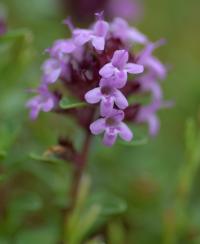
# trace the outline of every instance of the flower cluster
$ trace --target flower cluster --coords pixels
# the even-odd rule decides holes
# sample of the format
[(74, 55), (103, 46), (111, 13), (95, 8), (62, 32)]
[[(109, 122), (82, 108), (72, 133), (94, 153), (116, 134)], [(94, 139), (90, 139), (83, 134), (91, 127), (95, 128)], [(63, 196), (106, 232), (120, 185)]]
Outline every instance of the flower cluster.
[[(51, 110), (57, 113), (74, 117), (81, 126), (87, 130), (89, 129), (95, 136), (104, 132), (104, 137), (103, 141), (105, 145), (112, 146), (115, 142), (118, 135), (125, 141), (131, 141), (134, 135), (125, 122), (131, 122), (135, 124), (148, 123), (149, 127), (149, 133), (153, 136), (157, 134), (159, 127), (159, 120), (156, 113), (160, 108), (170, 106), (170, 104), (163, 101), (163, 96), (161, 87), (159, 81), (165, 79), (167, 71), (165, 66), (153, 55), (153, 51), (164, 43), (163, 40), (153, 43), (144, 35), (135, 28), (129, 26), (127, 22), (121, 18), (116, 18), (110, 23), (106, 22), (103, 17), (103, 13), (96, 14), (97, 20), (89, 29), (85, 29), (75, 28), (68, 18), (65, 22), (72, 32), (72, 38), (57, 40), (52, 47), (46, 50), (50, 57), (46, 60), (42, 66), (43, 74), (41, 83), (38, 89), (33, 91), (38, 93), (36, 97), (27, 102), (27, 106), (30, 110), (30, 118), (35, 119), (41, 111), (47, 112)], [(76, 98), (78, 101), (87, 102), (89, 106), (78, 108), (64, 109), (59, 106), (60, 100), (64, 97), (66, 93)], [(130, 103), (131, 98), (149, 93), (151, 96), (152, 103), (144, 105), (139, 103)], [(137, 44), (142, 50), (137, 54), (133, 51)], [(54, 86), (59, 82), (62, 86)], [(50, 91), (53, 85), (54, 91)]]

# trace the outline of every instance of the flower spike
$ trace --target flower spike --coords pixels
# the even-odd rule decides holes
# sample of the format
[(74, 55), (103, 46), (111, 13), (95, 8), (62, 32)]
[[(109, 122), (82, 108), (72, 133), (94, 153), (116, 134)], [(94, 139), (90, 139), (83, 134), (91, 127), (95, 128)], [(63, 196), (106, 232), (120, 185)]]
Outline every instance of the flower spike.
[[(117, 18), (111, 23), (104, 21), (104, 11), (96, 14), (97, 21), (90, 28), (86, 29), (75, 28), (69, 18), (64, 21), (68, 26), (72, 33), (71, 39), (60, 39), (54, 42), (52, 46), (45, 51), (49, 56), (42, 66), (42, 81), (38, 89), (33, 91), (38, 94), (27, 102), (26, 106), (30, 111), (30, 115), (31, 119), (36, 119), (41, 111), (46, 112), (52, 111), (75, 118), (79, 125), (88, 132), (89, 128), (92, 134), (97, 135), (104, 133), (103, 140), (104, 145), (111, 147), (116, 141), (119, 135), (121, 139), (130, 142), (133, 138), (133, 134), (126, 123), (129, 122), (133, 124), (148, 124), (150, 136), (156, 136), (160, 127), (160, 121), (157, 115), (157, 110), (172, 106), (167, 102), (163, 102), (163, 92), (159, 81), (165, 78), (167, 73), (166, 68), (153, 54), (153, 51), (165, 43), (163, 39), (154, 43), (150, 42), (146, 36), (133, 27), (130, 27), (126, 21), (121, 18)], [(135, 94), (142, 96), (147, 96), (150, 94), (151, 104), (133, 103)], [(140, 44), (142, 50), (138, 54), (133, 52), (132, 45)], [(69, 93), (70, 99), (78, 101), (70, 105), (65, 95)], [(63, 103), (61, 99), (67, 100), (67, 106), (62, 106)], [(61, 86), (56, 84), (61, 82)]]

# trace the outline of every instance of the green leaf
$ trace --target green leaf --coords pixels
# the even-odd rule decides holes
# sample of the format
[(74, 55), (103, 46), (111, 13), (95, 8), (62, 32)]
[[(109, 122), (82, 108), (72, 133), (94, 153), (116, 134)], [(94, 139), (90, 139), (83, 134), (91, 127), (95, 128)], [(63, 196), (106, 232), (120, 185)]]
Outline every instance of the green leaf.
[(1, 175), (0, 176), (0, 183), (4, 182), (7, 178), (7, 176), (3, 174)]
[(119, 244), (126, 243), (126, 233), (124, 225), (122, 222), (123, 221), (117, 220), (115, 218), (115, 220), (109, 223), (108, 228), (108, 239), (110, 244)]
[(101, 211), (101, 209), (100, 205), (93, 205), (86, 213), (81, 216), (80, 217), (77, 223), (74, 227), (69, 233), (69, 238), (67, 242), (67, 243), (74, 244), (82, 243), (82, 241), (84, 238), (91, 230), (96, 223), (98, 219), (98, 217)]
[(0, 43), (4, 43), (10, 41), (15, 41), (16, 39), (23, 38), (28, 42), (31, 42), (32, 40), (32, 33), (27, 29), (18, 29), (16, 30), (8, 31), (6, 34), (0, 37)]
[(57, 228), (56, 230), (55, 226), (47, 225), (45, 226), (39, 226), (36, 228), (32, 229), (28, 229), (26, 228), (20, 229), (16, 235), (16, 239), (15, 243), (18, 244), (36, 244), (34, 243), (43, 244), (53, 244), (58, 243), (58, 238), (59, 234)]
[[(96, 206), (96, 210), (93, 212), (97, 214), (91, 214), (92, 218), (93, 221), (89, 221), (89, 223), (93, 223), (92, 225), (88, 226), (88, 227), (84, 233), (91, 233), (96, 230), (100, 228), (105, 222), (107, 222), (110, 217), (121, 214), (125, 212), (127, 208), (127, 205), (125, 201), (109, 193), (101, 192), (102, 193), (97, 193), (90, 197), (87, 203), (85, 213), (90, 213), (95, 207)], [(86, 214), (84, 217), (83, 213), (80, 217), (80, 220), (82, 220), (88, 215)], [(74, 232), (74, 236), (77, 233), (79, 232)], [(83, 228), (82, 226), (78, 229)], [(87, 222), (86, 220), (83, 221)]]
[(89, 240), (84, 244), (105, 244), (105, 243), (100, 237), (96, 237), (96, 238)]
[[(21, 127), (21, 125), (17, 123), (19, 121), (15, 121), (7, 118), (3, 120), (1, 125), (0, 126), (0, 138), (1, 136), (0, 145), (0, 157), (5, 157), (6, 155), (6, 151), (12, 146), (16, 139), (20, 131)], [(2, 115), (3, 116), (4, 116), (3, 112)]]
[(111, 215), (115, 215), (120, 214), (125, 212), (127, 208), (127, 206), (126, 202), (122, 199), (115, 196), (109, 193), (105, 193), (101, 192), (103, 193), (98, 193), (93, 195), (90, 199), (89, 202), (89, 206), (91, 206), (97, 204), (101, 206), (101, 215), (105, 216), (106, 217)]
[(62, 160), (52, 156), (49, 157), (41, 155), (37, 155), (36, 153), (32, 153), (29, 155), (31, 159), (42, 162), (48, 163), (59, 164), (64, 162)]
[(194, 119), (191, 118), (186, 121), (185, 138), (186, 148), (188, 151), (188, 153), (192, 154), (196, 146), (197, 140), (197, 131)]
[(74, 209), (71, 214), (68, 218), (68, 220), (66, 224), (66, 228), (65, 239), (71, 241), (67, 241), (71, 244), (74, 243), (79, 243), (77, 240), (81, 239), (82, 236), (79, 234), (83, 233), (80, 231), (79, 233), (79, 227), (77, 230), (78, 225), (79, 225), (82, 218), (81, 213), (82, 213), (85, 206), (85, 203), (88, 197), (89, 191), (91, 184), (90, 178), (86, 175), (83, 175), (80, 182), (78, 191), (76, 199), (76, 201)]
[(64, 97), (60, 102), (60, 107), (63, 109), (69, 109), (82, 107), (87, 106), (87, 103), (83, 102), (79, 102), (75, 101), (74, 100), (70, 98)]
[(34, 193), (28, 192), (21, 196), (19, 196), (12, 200), (11, 207), (12, 211), (19, 212), (24, 212), (29, 211), (33, 212), (37, 211), (42, 208), (43, 205), (41, 197), (38, 194)]
[[(1, 160), (5, 159), (5, 158), (7, 154), (5, 151), (1, 150), (0, 151), (0, 160)], [(2, 161), (0, 161), (0, 162), (1, 162)]]

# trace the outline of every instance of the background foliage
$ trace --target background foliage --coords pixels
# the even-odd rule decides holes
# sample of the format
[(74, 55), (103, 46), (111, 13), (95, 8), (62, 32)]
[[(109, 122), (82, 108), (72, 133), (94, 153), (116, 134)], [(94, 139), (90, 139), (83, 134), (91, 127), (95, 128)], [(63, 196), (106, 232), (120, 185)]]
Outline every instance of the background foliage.
[(67, 135), (81, 142), (81, 131), (74, 127), (73, 121), (60, 120), (56, 115), (48, 114), (42, 114), (36, 122), (30, 122), (24, 105), (28, 96), (25, 89), (37, 85), (40, 78), (40, 66), (45, 57), (42, 52), (57, 38), (68, 36), (68, 30), (60, 23), (64, 17), (61, 13), (55, 1), (51, 0), (3, 0), (2, 2), (8, 13), (9, 34), (0, 39), (0, 142), (0, 243), (27, 244), (52, 244), (59, 243), (60, 238), (65, 234), (68, 243), (105, 243), (114, 244), (137, 243), (141, 244), (146, 243), (200, 243), (200, 196), (199, 192), (200, 134), (200, 121), (199, 106), (200, 102), (199, 65), (200, 47), (199, 16), (200, 2), (196, 0), (185, 1), (177, 0), (151, 0), (145, 1), (145, 12), (144, 19), (139, 26), (153, 41), (165, 36), (168, 42), (158, 53), (162, 60), (171, 64), (171, 71), (164, 85), (166, 98), (175, 100), (176, 106), (171, 110), (161, 112), (162, 129), (158, 137), (150, 141), (145, 145), (130, 147), (118, 144), (113, 149), (108, 149), (101, 145), (101, 141), (95, 138), (91, 151), (87, 174), (83, 179), (76, 204), (76, 208), (70, 215), (68, 224), (64, 225), (63, 211), (68, 205), (69, 184), (71, 177), (71, 165), (61, 161), (44, 158), (43, 153), (56, 144), (58, 135)]

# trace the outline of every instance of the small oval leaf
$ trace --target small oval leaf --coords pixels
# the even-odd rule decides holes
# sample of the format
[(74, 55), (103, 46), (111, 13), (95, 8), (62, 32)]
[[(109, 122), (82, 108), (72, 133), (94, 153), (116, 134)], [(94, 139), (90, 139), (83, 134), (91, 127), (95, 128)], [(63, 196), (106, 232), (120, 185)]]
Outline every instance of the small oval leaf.
[(87, 106), (87, 103), (83, 102), (78, 102), (65, 97), (60, 101), (60, 104), (59, 104), (62, 109), (69, 109), (82, 107)]
[(124, 200), (113, 195), (108, 193), (100, 193), (93, 195), (89, 201), (89, 206), (94, 205), (98, 203), (99, 206), (101, 206), (101, 212), (100, 214), (106, 217), (112, 215), (120, 214), (125, 212), (127, 208), (127, 205), (125, 201)]
[(57, 158), (53, 157), (49, 157), (41, 155), (38, 155), (34, 153), (32, 153), (29, 155), (31, 159), (42, 162), (49, 163), (59, 164), (59, 163), (63, 162), (63, 161)]

